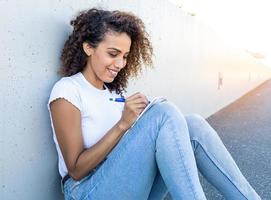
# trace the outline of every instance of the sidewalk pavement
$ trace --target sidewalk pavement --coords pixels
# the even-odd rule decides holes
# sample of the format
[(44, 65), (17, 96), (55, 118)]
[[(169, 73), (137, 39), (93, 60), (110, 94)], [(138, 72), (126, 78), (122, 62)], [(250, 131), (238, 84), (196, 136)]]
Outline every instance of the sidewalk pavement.
[[(271, 200), (271, 79), (270, 79), (228, 106), (206, 119), (216, 131), (217, 131), (223, 142), (233, 157), (242, 172), (263, 200)], [(209, 200), (219, 200), (224, 199), (215, 188), (211, 185), (200, 175), (200, 179), (207, 198)], [(170, 200), (170, 194), (164, 199)]]

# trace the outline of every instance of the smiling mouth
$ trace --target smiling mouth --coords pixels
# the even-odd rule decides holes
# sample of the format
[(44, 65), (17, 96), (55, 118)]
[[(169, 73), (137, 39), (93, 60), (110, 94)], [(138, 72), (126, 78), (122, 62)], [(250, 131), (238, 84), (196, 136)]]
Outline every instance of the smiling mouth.
[(108, 69), (109, 73), (114, 77), (116, 77), (118, 73), (118, 71), (113, 71), (115, 70)]

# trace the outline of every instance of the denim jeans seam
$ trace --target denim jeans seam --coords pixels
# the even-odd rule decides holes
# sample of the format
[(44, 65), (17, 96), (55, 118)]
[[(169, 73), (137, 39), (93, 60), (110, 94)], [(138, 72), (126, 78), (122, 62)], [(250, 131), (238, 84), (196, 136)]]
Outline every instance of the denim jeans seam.
[(211, 152), (210, 154), (207, 149), (200, 141), (201, 140), (197, 138), (195, 139), (191, 139), (191, 141), (195, 141), (200, 145), (207, 156), (220, 172), (229, 180), (240, 193), (242, 196), (248, 200), (248, 199), (244, 194), (242, 190), (243, 189), (241, 189), (236, 186), (237, 184), (229, 177), (231, 176), (227, 174), (223, 168), (221, 164), (215, 157), (211, 156)]
[[(175, 145), (178, 150), (180, 158), (181, 158), (181, 162), (179, 162), (182, 166), (183, 164), (184, 170), (185, 168), (185, 173), (186, 173), (189, 180), (189, 184), (191, 189), (192, 189), (192, 195), (193, 193), (195, 200), (196, 198), (195, 189), (193, 187), (191, 183), (193, 181), (190, 179), (190, 175), (192, 174), (190, 174), (188, 169), (187, 168), (184, 163), (184, 161), (182, 157), (182, 152), (183, 152), (180, 148), (177, 142), (176, 131), (173, 131), (174, 139), (174, 141)], [(168, 120), (171, 119), (170, 115), (167, 115), (168, 121), (171, 123), (169, 123), (172, 128), (173, 124), (172, 126), (172, 120)]]
[(73, 194), (73, 190), (80, 185), (80, 182), (78, 181), (76, 182), (75, 183), (72, 187), (71, 186), (70, 192), (71, 190), (70, 195), (72, 198), (73, 199), (75, 200), (76, 199)]
[(69, 194), (73, 200), (74, 198), (75, 200), (75, 198), (72, 191), (80, 184), (78, 182), (80, 181), (76, 181), (70, 188), (69, 190)]
[(82, 200), (88, 200), (86, 199), (90, 196), (88, 195), (91, 195), (92, 191), (97, 188), (97, 186), (102, 182), (101, 181), (97, 182), (94, 186), (95, 187), (91, 187), (93, 188), (85, 195), (85, 198), (84, 196)]

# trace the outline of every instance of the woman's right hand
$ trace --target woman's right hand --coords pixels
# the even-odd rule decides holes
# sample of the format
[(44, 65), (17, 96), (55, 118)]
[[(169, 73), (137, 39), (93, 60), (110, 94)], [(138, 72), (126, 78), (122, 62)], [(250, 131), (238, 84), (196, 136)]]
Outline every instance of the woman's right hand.
[(122, 115), (122, 116), (119, 122), (122, 129), (125, 130), (129, 129), (140, 114), (148, 104), (149, 102), (145, 95), (142, 94), (138, 92), (126, 98), (124, 108)]

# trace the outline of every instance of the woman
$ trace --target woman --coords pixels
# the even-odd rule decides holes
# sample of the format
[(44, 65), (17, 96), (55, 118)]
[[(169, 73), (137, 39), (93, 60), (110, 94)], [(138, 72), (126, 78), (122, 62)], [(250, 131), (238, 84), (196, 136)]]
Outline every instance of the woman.
[(226, 199), (234, 200), (245, 199), (254, 200), (260, 198), (244, 177), (216, 133), (202, 117), (194, 115), (184, 117), (176, 107), (170, 102), (158, 103), (148, 110), (132, 128), (130, 127), (148, 103), (148, 99), (141, 93), (136, 93), (126, 98), (124, 102), (117, 102), (108, 100), (113, 98), (122, 97), (127, 85), (128, 78), (135, 76), (140, 72), (142, 63), (151, 65), (152, 48), (142, 21), (131, 13), (90, 9), (79, 14), (71, 23), (73, 31), (66, 42), (61, 56), (62, 66), (61, 71), (64, 77), (55, 84), (52, 90), (48, 104), (54, 137), (59, 159), (59, 171), (62, 177), (63, 191), (66, 199), (80, 199), (109, 200), (113, 199), (124, 200), (163, 199), (168, 190), (173, 199), (196, 200), (206, 199), (198, 178), (197, 166), (206, 179), (211, 183), (223, 194)]

